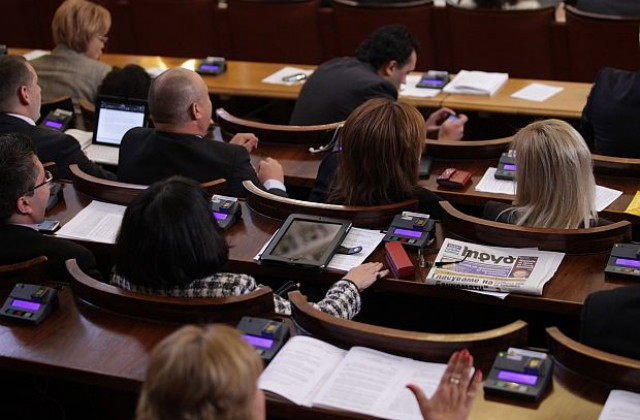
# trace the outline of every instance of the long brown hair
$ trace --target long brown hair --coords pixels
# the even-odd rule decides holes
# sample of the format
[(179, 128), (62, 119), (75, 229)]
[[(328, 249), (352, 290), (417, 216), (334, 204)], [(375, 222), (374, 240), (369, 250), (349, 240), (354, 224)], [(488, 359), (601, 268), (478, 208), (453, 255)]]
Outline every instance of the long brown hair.
[(409, 199), (418, 181), (419, 160), (423, 149), (426, 136), (424, 119), (414, 106), (382, 98), (374, 98), (366, 102), (353, 111), (347, 119), (341, 133), (342, 150), (336, 175), (329, 189), (328, 202), (347, 205), (379, 205), (393, 203)]

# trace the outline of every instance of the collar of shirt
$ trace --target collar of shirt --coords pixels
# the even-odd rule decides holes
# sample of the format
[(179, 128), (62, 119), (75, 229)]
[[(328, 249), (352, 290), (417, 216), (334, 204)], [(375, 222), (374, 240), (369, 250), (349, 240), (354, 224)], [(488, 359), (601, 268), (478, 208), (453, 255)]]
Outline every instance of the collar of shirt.
[(38, 229), (38, 224), (27, 224), (13, 223), (13, 225), (17, 226), (21, 226), (25, 227), (30, 228), (37, 231)]
[(35, 126), (36, 125), (34, 121), (30, 118), (26, 116), (18, 114), (12, 113), (6, 113), (6, 115), (9, 115), (22, 120), (28, 123), (33, 126)]

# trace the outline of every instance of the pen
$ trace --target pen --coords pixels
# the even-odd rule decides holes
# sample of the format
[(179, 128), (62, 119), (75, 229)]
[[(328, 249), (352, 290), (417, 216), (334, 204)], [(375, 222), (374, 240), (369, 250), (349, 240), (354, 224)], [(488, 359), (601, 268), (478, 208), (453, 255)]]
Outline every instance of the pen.
[(293, 83), (294, 82), (298, 82), (306, 79), (307, 75), (304, 73), (298, 73), (284, 77), (281, 79), (285, 82), (289, 82)]

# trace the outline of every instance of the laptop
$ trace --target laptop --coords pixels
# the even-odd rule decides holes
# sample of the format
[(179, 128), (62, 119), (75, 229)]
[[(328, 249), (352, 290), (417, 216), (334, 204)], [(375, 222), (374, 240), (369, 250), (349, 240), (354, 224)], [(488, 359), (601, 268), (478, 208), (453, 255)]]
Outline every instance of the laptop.
[(149, 114), (147, 100), (104, 96), (99, 96), (96, 101), (95, 127), (91, 144), (85, 150), (89, 159), (95, 162), (112, 165), (118, 165), (120, 143), (125, 133), (132, 128), (148, 126)]

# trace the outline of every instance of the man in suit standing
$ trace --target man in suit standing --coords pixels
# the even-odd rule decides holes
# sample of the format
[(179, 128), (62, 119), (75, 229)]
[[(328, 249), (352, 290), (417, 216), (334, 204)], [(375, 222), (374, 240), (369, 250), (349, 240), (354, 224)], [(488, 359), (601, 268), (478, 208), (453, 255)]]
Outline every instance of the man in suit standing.
[[(417, 41), (405, 26), (399, 25), (389, 25), (377, 29), (357, 48), (355, 57), (343, 57), (333, 59), (320, 65), (305, 83), (296, 102), (290, 122), (293, 125), (310, 125), (325, 124), (344, 121), (353, 110), (370, 99), (380, 97), (397, 100), (401, 84), (406, 82), (406, 75), (415, 70), (417, 59)], [(461, 114), (455, 118), (447, 118), (455, 112), (450, 109), (442, 108), (430, 115), (426, 123), (428, 137), (450, 140), (458, 140), (462, 138), (467, 117)]]
[(252, 133), (238, 133), (229, 144), (204, 138), (211, 121), (212, 107), (206, 84), (197, 73), (183, 68), (173, 68), (164, 72), (154, 80), (149, 92), (149, 109), (155, 128), (134, 128), (126, 133), (121, 144), (119, 158), (118, 179), (123, 182), (150, 184), (173, 175), (180, 175), (192, 178), (199, 182), (204, 182), (219, 178), (225, 178), (231, 195), (242, 198), (247, 194), (241, 181), (249, 180), (275, 194), (286, 195), (282, 166), (276, 160), (269, 158), (261, 161), (256, 172), (251, 166), (249, 152), (256, 148), (258, 140)]
[(69, 164), (76, 164), (85, 172), (98, 177), (110, 179), (115, 179), (115, 175), (89, 160), (82, 151), (77, 140), (70, 136), (61, 132), (47, 128), (36, 126), (35, 122), (40, 116), (41, 92), (37, 76), (33, 68), (22, 56), (7, 55), (0, 57), (0, 134), (15, 133), (21, 133), (27, 135), (34, 144), (41, 162), (56, 162), (58, 177), (70, 179), (71, 175), (69, 168)]
[(88, 274), (99, 279), (100, 275), (96, 269), (96, 261), (91, 252), (79, 245), (69, 241), (45, 235), (37, 231), (37, 225), (43, 221), (51, 182), (53, 178), (50, 172), (46, 171), (38, 158), (33, 144), (26, 135), (14, 134), (0, 135), (0, 264), (11, 264), (28, 260), (43, 255), (48, 258), (47, 265), (48, 273), (57, 280), (64, 280), (68, 278), (64, 262), (68, 259), (77, 259), (79, 265)]

